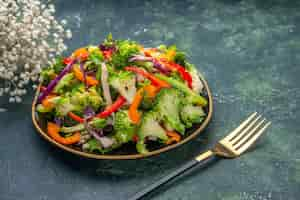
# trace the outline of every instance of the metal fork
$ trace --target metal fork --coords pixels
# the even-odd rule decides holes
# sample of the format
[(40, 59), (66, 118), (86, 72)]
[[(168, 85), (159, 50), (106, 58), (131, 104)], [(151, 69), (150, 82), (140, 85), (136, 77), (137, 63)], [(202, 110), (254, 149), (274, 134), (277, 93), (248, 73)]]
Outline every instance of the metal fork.
[(255, 142), (264, 132), (271, 123), (264, 118), (256, 112), (252, 114), (235, 129), (231, 132), (224, 138), (217, 142), (217, 144), (212, 149), (205, 152), (196, 157), (195, 158), (166, 176), (139, 192), (134, 195), (130, 200), (136, 200), (140, 199), (155, 189), (171, 180), (205, 160), (213, 156), (218, 156), (224, 158), (236, 158), (242, 154), (252, 146)]

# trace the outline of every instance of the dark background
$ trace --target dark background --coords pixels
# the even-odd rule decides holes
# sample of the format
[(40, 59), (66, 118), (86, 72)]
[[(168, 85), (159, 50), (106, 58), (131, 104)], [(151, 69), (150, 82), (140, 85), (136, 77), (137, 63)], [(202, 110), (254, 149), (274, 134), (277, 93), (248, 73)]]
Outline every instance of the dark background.
[(31, 95), (23, 103), (16, 105), (1, 104), (5, 99), (0, 99), (0, 106), (9, 110), (0, 114), (0, 200), (54, 200), (58, 199), (71, 200), (124, 200), (147, 185), (213, 145), (215, 141), (226, 134), (251, 112), (256, 111), (262, 113), (274, 123), (255, 150), (235, 160), (222, 160), (200, 169), (156, 192), (152, 198), (163, 200), (193, 200), (206, 199), (235, 200), (296, 200), (300, 194), (300, 136), (299, 132), (300, 66), (300, 1), (277, 0), (269, 1), (250, 0), (238, 1), (222, 0), (200, 1), (195, 0), (167, 1), (143, 1), (55, 0), (58, 19), (66, 18), (69, 22), (68, 26), (73, 32), (73, 39), (67, 41), (70, 50), (89, 44), (98, 44), (110, 31), (117, 38), (128, 38), (139, 41), (147, 46), (156, 46), (162, 43), (169, 44), (177, 44), (178, 48), (187, 51), (190, 59), (206, 77), (214, 95), (215, 110), (212, 121), (206, 131), (196, 139), (177, 149), (161, 155), (141, 160), (129, 161), (99, 161), (83, 159), (60, 150), (44, 141), (36, 132), (30, 119)]

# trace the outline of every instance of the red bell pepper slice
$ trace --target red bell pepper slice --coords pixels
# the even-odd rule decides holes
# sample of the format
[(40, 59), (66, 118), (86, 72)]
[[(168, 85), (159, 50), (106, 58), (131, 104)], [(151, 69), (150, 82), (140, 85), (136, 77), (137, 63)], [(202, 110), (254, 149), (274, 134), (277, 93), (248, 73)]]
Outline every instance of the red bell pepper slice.
[(78, 123), (83, 123), (84, 121), (84, 119), (77, 115), (72, 112), (70, 112), (69, 111), (68, 116), (74, 120), (75, 121), (80, 122)]
[(104, 56), (104, 57), (106, 60), (110, 60), (112, 56), (113, 52), (112, 50), (103, 50), (102, 52)]
[(165, 59), (161, 59), (161, 60), (169, 69), (178, 71), (179, 75), (180, 73), (181, 78), (185, 80), (186, 81), (187, 81), (189, 88), (193, 89), (192, 88), (192, 77), (188, 71), (182, 66), (176, 63), (164, 60)]
[(47, 89), (46, 88), (45, 86), (41, 86), (40, 89), (41, 92), (43, 92)]
[(122, 96), (119, 96), (117, 100), (111, 105), (105, 109), (105, 110), (100, 113), (97, 114), (96, 117), (101, 118), (105, 118), (109, 116), (113, 113), (117, 111), (120, 108), (126, 103), (126, 99)]
[(127, 66), (126, 68), (125, 66), (125, 70), (134, 72), (143, 76), (151, 81), (152, 83), (153, 84), (160, 87), (165, 87), (167, 88), (172, 87), (168, 83), (162, 80), (161, 80), (150, 73), (140, 68), (131, 66)]
[(134, 134), (132, 138), (133, 142), (138, 142), (139, 138), (137, 134)]
[[(107, 117), (118, 110), (126, 101), (126, 100), (123, 96), (119, 96), (117, 100), (110, 106), (102, 112), (96, 115), (95, 117), (101, 118), (105, 118)], [(69, 112), (68, 115), (71, 118), (76, 121), (80, 123), (83, 123), (84, 121), (84, 119), (77, 115), (72, 112)]]
[(72, 58), (68, 57), (67, 57), (63, 59), (63, 63), (66, 65), (70, 64), (73, 60)]

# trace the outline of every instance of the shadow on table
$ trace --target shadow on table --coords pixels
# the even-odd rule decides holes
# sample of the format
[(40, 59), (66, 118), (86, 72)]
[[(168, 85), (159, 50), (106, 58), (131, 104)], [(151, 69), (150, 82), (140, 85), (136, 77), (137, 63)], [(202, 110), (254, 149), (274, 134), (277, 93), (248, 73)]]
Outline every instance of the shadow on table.
[(59, 166), (66, 169), (61, 170), (71, 170), (75, 173), (94, 179), (101, 177), (101, 179), (106, 178), (112, 179), (114, 177), (118, 179), (118, 181), (127, 180), (130, 178), (143, 178), (147, 179), (166, 172), (168, 170), (175, 169), (201, 152), (208, 149), (209, 146), (212, 142), (210, 138), (214, 136), (207, 133), (212, 132), (208, 126), (207, 129), (200, 134), (197, 138), (177, 148), (159, 155), (137, 160), (97, 160), (80, 157), (78, 156), (62, 150), (52, 145), (40, 137), (37, 137), (37, 144), (44, 153), (51, 156), (51, 159), (57, 161)]

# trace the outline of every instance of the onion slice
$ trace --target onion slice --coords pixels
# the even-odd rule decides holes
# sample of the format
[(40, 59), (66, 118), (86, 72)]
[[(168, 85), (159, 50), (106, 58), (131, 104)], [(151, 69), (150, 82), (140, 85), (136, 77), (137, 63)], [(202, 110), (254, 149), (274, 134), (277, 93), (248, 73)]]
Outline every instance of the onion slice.
[(99, 140), (103, 148), (108, 148), (112, 146), (113, 145), (115, 141), (112, 139), (106, 136), (102, 136), (104, 137), (100, 137)]
[(100, 142), (103, 148), (108, 148), (112, 146), (115, 142), (114, 140), (106, 136), (103, 136), (103, 131), (102, 129), (98, 131), (95, 130), (87, 124), (87, 127), (86, 127), (88, 131), (94, 138)]
[(170, 72), (170, 70), (162, 64), (156, 59), (151, 57), (147, 57), (142, 55), (135, 55), (129, 59), (129, 62), (141, 61), (142, 62), (152, 62), (154, 67), (160, 71), (161, 72), (165, 74), (171, 73)]
[(112, 104), (112, 100), (109, 87), (108, 80), (108, 72), (106, 64), (103, 62), (101, 65), (101, 69), (102, 71), (101, 76), (101, 80), (104, 98), (108, 107), (110, 105)]
[(148, 61), (150, 62), (154, 59), (150, 57), (146, 57), (142, 55), (135, 55), (129, 59), (129, 62), (140, 61)]

